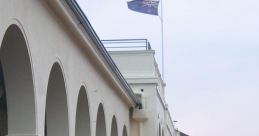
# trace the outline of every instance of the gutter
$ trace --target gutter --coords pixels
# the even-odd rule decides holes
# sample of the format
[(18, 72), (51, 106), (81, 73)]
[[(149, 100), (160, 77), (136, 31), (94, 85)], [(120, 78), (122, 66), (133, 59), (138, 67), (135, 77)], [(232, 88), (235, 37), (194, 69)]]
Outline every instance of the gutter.
[(68, 5), (76, 16), (80, 22), (85, 31), (87, 32), (95, 45), (100, 52), (102, 56), (107, 62), (114, 75), (116, 75), (117, 78), (126, 91), (126, 92), (129, 96), (134, 102), (136, 107), (140, 108), (142, 104), (141, 105), (141, 101), (137, 98), (129, 85), (125, 79), (122, 75), (118, 68), (115, 64), (111, 57), (103, 45), (101, 41), (91, 25), (89, 21), (83, 12), (78, 4), (75, 0), (65, 0)]

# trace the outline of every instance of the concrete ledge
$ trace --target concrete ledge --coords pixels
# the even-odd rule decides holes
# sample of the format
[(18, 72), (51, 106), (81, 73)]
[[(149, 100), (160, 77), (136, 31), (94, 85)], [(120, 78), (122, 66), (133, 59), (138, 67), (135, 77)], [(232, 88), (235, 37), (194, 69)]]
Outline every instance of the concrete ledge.
[(135, 120), (140, 122), (145, 121), (148, 119), (146, 112), (146, 110), (144, 109), (134, 109), (132, 118)]

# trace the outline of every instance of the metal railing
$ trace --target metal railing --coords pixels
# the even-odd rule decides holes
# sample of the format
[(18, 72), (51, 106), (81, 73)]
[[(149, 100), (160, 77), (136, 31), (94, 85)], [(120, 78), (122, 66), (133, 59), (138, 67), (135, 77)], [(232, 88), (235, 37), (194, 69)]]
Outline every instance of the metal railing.
[(151, 50), (151, 47), (149, 41), (146, 39), (112, 39), (110, 40), (101, 40), (101, 41), (105, 47), (108, 51), (119, 51), (136, 50)]

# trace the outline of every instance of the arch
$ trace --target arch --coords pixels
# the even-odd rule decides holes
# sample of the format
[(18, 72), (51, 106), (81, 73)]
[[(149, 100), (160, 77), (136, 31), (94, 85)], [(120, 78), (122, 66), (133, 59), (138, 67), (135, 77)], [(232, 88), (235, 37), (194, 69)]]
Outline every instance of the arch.
[(118, 136), (117, 122), (116, 118), (114, 115), (112, 119), (111, 130), (111, 136)]
[(7, 127), (8, 129), (7, 124), (8, 126), (7, 120), (8, 122), (7, 117), (7, 107), (6, 94), (4, 82), (3, 72), (1, 64), (0, 65), (0, 136), (4, 136), (7, 135)]
[(78, 97), (77, 108), (76, 117), (75, 136), (89, 136), (91, 135), (90, 128), (90, 121), (89, 108), (87, 96), (85, 88), (82, 86), (80, 89)]
[(164, 136), (164, 129), (162, 129), (162, 136)]
[(19, 26), (13, 24), (8, 27), (1, 44), (0, 57), (1, 62), (0, 66), (2, 70), (1, 75), (0, 89), (2, 94), (0, 100), (2, 105), (0, 119), (1, 117), (0, 129), (1, 133), (0, 136), (8, 134), (9, 135), (15, 134), (24, 135), (35, 135), (36, 131), (36, 113), (34, 89), (32, 67), (29, 51), (24, 33), (22, 31)]
[(63, 75), (62, 69), (58, 63), (55, 63), (52, 67), (49, 78), (48, 84), (46, 101), (45, 118), (45, 136), (69, 136), (69, 126), (68, 115), (67, 98), (65, 85), (65, 81)]
[(100, 102), (98, 109), (97, 115), (96, 126), (96, 136), (106, 136), (106, 129), (105, 116), (103, 106)]
[(128, 134), (127, 133), (127, 129), (125, 125), (124, 125), (123, 129), (123, 133), (122, 136), (127, 136)]
[(161, 125), (159, 124), (158, 132), (158, 136), (161, 136)]

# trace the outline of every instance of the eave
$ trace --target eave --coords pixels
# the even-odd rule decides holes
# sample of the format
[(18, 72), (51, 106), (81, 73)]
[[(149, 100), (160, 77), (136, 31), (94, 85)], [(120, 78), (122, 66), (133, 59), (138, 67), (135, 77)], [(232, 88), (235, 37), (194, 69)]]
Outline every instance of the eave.
[(117, 87), (120, 92), (119, 92), (130, 106), (139, 107), (141, 104), (140, 100), (137, 98), (129, 85), (115, 64), (103, 45), (98, 36), (91, 25), (89, 21), (75, 0), (63, 0), (59, 1), (53, 0), (45, 0), (53, 11), (64, 21), (65, 21), (67, 26), (68, 25), (74, 30), (70, 30), (77, 36), (82, 38), (80, 39), (87, 44), (91, 44), (93, 46), (89, 47), (85, 47), (90, 49), (101, 66), (102, 70), (109, 76), (108, 78), (112, 80), (112, 81)]

